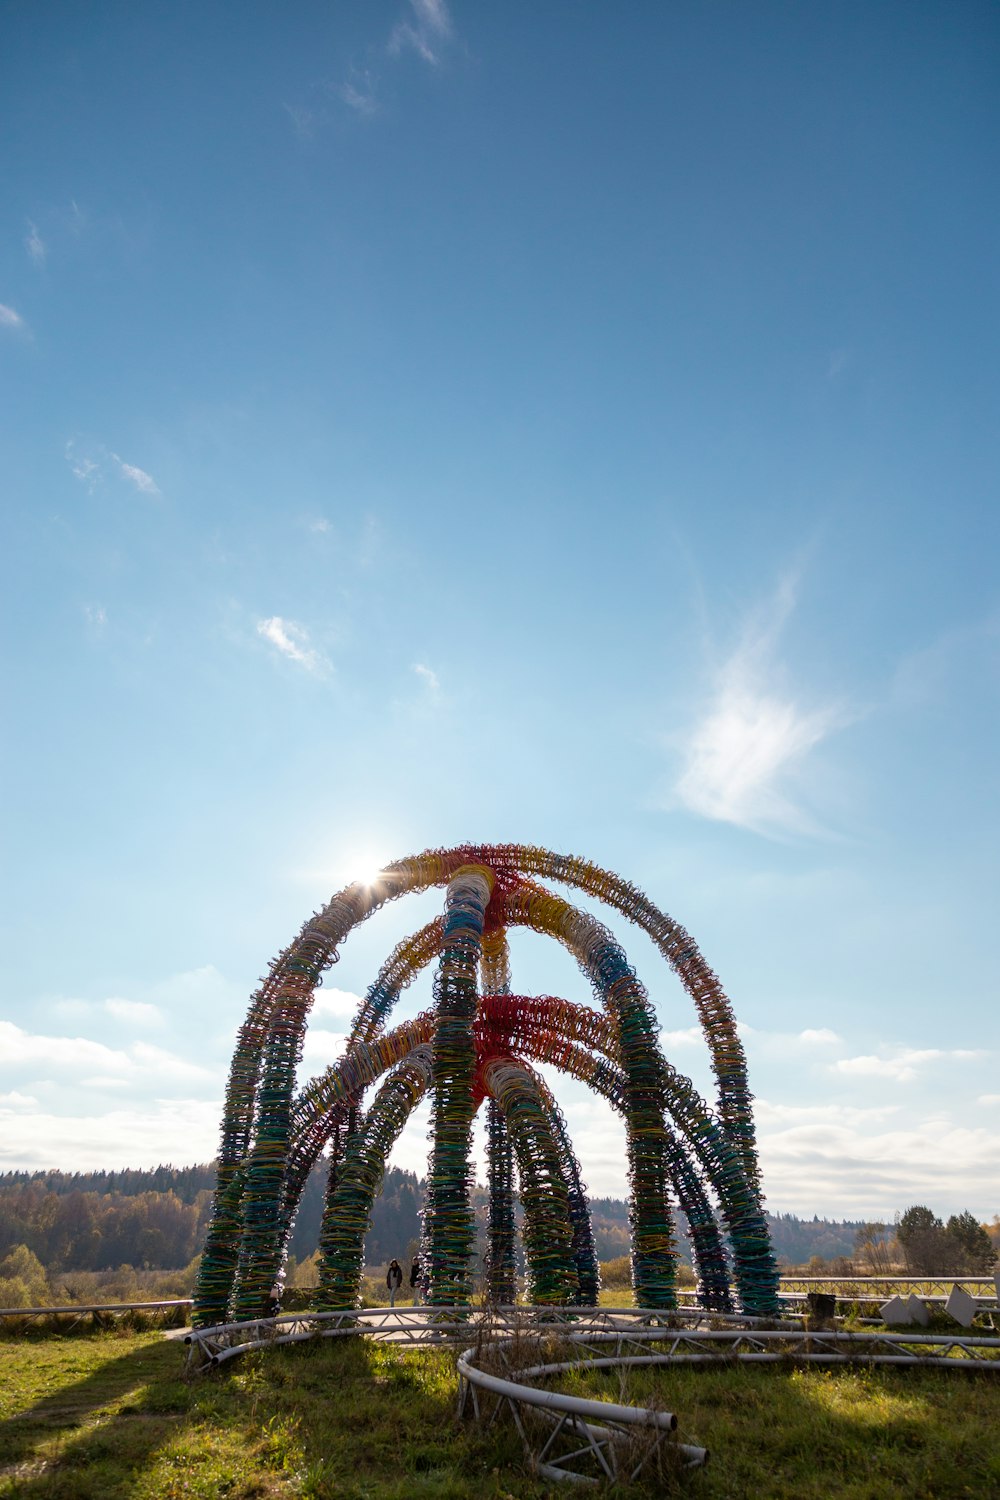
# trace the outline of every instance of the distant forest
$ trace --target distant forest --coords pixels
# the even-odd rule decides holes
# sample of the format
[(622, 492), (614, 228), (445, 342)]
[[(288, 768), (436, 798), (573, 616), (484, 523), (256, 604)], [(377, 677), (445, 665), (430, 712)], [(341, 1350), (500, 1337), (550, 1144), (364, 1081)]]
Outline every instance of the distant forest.
[[(186, 1267), (200, 1251), (210, 1214), (215, 1181), (213, 1164), (180, 1168), (164, 1165), (149, 1171), (132, 1170), (93, 1173), (17, 1172), (0, 1173), (0, 1259), (20, 1244), (26, 1246), (49, 1271), (104, 1271), (124, 1265), (150, 1270)], [(383, 1267), (392, 1256), (406, 1257), (419, 1239), (424, 1185), (414, 1174), (393, 1168), (386, 1172), (382, 1193), (373, 1206), (372, 1223), (364, 1246), (368, 1266)], [(860, 1221), (802, 1220), (786, 1214), (768, 1217), (775, 1251), (782, 1264), (801, 1266), (818, 1256), (826, 1260), (852, 1256)], [(327, 1168), (321, 1161), (308, 1179), (290, 1243), (290, 1253), (298, 1262), (311, 1256), (317, 1247)], [(591, 1207), (598, 1257), (605, 1261), (628, 1253), (629, 1244), (627, 1204), (614, 1198), (592, 1198)], [(487, 1191), (477, 1187), (473, 1197), (482, 1253), (487, 1213)], [(689, 1245), (681, 1223), (678, 1236), (680, 1254), (690, 1260)]]

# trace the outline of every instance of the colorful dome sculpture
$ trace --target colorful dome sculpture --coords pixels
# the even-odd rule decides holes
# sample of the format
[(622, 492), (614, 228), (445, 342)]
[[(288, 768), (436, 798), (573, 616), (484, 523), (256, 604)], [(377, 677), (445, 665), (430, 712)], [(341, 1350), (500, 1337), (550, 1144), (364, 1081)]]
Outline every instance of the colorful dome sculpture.
[[(520, 1194), (530, 1299), (538, 1304), (595, 1305), (600, 1282), (587, 1201), (564, 1119), (533, 1063), (547, 1063), (586, 1083), (622, 1114), (627, 1140), (633, 1283), (638, 1306), (667, 1309), (676, 1306), (675, 1204), (687, 1220), (704, 1302), (711, 1308), (764, 1315), (777, 1311), (778, 1277), (762, 1205), (745, 1059), (728, 999), (688, 934), (632, 885), (588, 862), (530, 846), (492, 845), (430, 851), (389, 864), (372, 883), (355, 883), (334, 897), (275, 961), (240, 1030), (227, 1090), (216, 1196), (196, 1293), (195, 1322), (200, 1326), (261, 1316), (279, 1274), (302, 1190), (314, 1162), (328, 1149), (328, 1185), (321, 1232), (319, 1308), (354, 1307), (360, 1295), (364, 1236), (388, 1155), (414, 1107), (428, 1091), (432, 1096), (432, 1140), (422, 1248), (431, 1305), (460, 1306), (471, 1296), (475, 1234), (470, 1198), (472, 1123), (482, 1102), (487, 1108), (489, 1213), (486, 1288), (491, 1301), (513, 1302), (515, 1294), (515, 1190)], [(295, 1078), (314, 990), (352, 929), (389, 900), (432, 887), (444, 887), (444, 914), (396, 947), (364, 998), (340, 1060), (296, 1093)], [(649, 998), (615, 938), (600, 922), (541, 883), (547, 879), (595, 897), (646, 932), (694, 1001), (718, 1087), (714, 1110), (663, 1055)], [(576, 960), (593, 989), (598, 1009), (511, 992), (507, 931), (520, 925), (558, 939)], [(436, 962), (433, 1009), (388, 1031), (385, 1025), (403, 987)], [(365, 1091), (381, 1080), (376, 1096), (363, 1110)]]

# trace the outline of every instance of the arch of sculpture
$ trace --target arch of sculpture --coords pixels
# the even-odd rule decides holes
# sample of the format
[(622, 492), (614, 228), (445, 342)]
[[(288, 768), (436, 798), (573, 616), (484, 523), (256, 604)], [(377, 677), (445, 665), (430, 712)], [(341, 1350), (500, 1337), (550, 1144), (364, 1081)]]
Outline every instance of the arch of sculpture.
[[(474, 1243), (470, 1150), (473, 1117), (486, 1101), (489, 1203), (487, 1291), (499, 1303), (515, 1294), (515, 1180), (524, 1212), (524, 1243), (532, 1300), (551, 1304), (596, 1303), (598, 1274), (586, 1198), (565, 1120), (532, 1063), (550, 1063), (605, 1096), (624, 1119), (627, 1143), (633, 1282), (637, 1304), (655, 1309), (676, 1306), (674, 1203), (685, 1213), (706, 1304), (726, 1311), (736, 1301), (746, 1313), (768, 1314), (777, 1308), (777, 1272), (762, 1205), (745, 1059), (728, 998), (687, 933), (633, 886), (590, 863), (529, 846), (487, 845), (430, 851), (389, 864), (372, 883), (356, 882), (332, 898), (273, 963), (240, 1029), (227, 1088), (216, 1196), (196, 1293), (197, 1325), (260, 1316), (280, 1271), (302, 1189), (315, 1160), (328, 1151), (328, 1188), (321, 1235), (320, 1306), (352, 1306), (359, 1295), (364, 1236), (389, 1151), (419, 1099), (432, 1096), (432, 1143), (422, 1249), (433, 1305), (456, 1305), (470, 1300)], [(295, 1078), (313, 995), (352, 930), (387, 901), (433, 887), (444, 888), (444, 913), (394, 949), (363, 999), (340, 1060), (295, 1093)], [(541, 882), (553, 881), (598, 899), (645, 931), (686, 988), (701, 1023), (717, 1084), (714, 1109), (665, 1058), (647, 994), (611, 931)], [(506, 932), (521, 925), (556, 939), (572, 954), (593, 990), (595, 1007), (512, 993)], [(385, 1027), (402, 989), (436, 963), (433, 1009), (390, 1030)], [(378, 1090), (366, 1111), (366, 1090)]]

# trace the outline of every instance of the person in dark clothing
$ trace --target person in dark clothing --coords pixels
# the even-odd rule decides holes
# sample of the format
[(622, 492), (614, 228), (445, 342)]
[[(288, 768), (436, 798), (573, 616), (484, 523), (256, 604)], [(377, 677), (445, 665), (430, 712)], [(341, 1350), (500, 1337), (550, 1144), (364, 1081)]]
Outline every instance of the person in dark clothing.
[(397, 1260), (393, 1257), (387, 1270), (386, 1283), (389, 1293), (389, 1305), (394, 1308), (396, 1293), (402, 1285), (402, 1270)]
[(412, 1293), (414, 1306), (420, 1305), (421, 1297), (421, 1271), (420, 1262), (418, 1256), (414, 1255), (410, 1269), (409, 1282)]

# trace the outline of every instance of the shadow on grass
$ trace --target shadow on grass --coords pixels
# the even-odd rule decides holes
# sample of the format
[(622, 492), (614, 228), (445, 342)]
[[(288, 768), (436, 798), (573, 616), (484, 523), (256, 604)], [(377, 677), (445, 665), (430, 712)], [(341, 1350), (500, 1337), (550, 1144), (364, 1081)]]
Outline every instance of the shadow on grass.
[[(117, 1354), (116, 1340), (95, 1338), (95, 1356), (105, 1344), (108, 1357), (81, 1378), (66, 1377), (21, 1415), (0, 1424), (0, 1495), (27, 1500), (173, 1500), (193, 1496), (256, 1500), (294, 1493), (311, 1500), (459, 1500), (465, 1496), (535, 1499), (565, 1491), (534, 1479), (526, 1469), (518, 1437), (508, 1420), (489, 1431), (455, 1418), (455, 1351), (409, 1351), (387, 1342), (357, 1339), (315, 1342), (250, 1354), (190, 1383), (182, 1378), (183, 1345), (162, 1339)], [(909, 1493), (941, 1497), (1000, 1494), (1000, 1384), (995, 1375), (913, 1371), (739, 1367), (649, 1371), (622, 1388), (618, 1372), (588, 1375), (588, 1394), (676, 1410), (683, 1440), (706, 1444), (713, 1454), (707, 1471), (656, 1481), (644, 1493), (684, 1495), (692, 1500), (794, 1497), (798, 1500), (877, 1500), (888, 1494)]]
[[(89, 1340), (74, 1338), (67, 1348), (68, 1355), (86, 1345), (109, 1344), (109, 1356), (80, 1379), (63, 1382), (24, 1411), (0, 1423), (0, 1493), (46, 1497), (100, 1493), (113, 1497), (132, 1493), (127, 1484), (186, 1411), (190, 1400), (181, 1376), (181, 1354), (177, 1344), (159, 1339), (114, 1358), (113, 1349), (119, 1339), (94, 1336)], [(96, 1471), (101, 1468), (100, 1490), (79, 1479), (79, 1469)], [(33, 1341), (20, 1347), (22, 1352), (33, 1347), (51, 1354), (52, 1346)]]
[[(138, 1496), (264, 1497), (294, 1492), (314, 1500), (349, 1500), (353, 1496), (441, 1497), (510, 1495), (511, 1471), (521, 1467), (521, 1446), (512, 1432), (486, 1433), (456, 1420), (454, 1354), (438, 1349), (416, 1359), (391, 1345), (353, 1339), (257, 1352), (190, 1382), (182, 1378), (183, 1346), (165, 1339), (108, 1359), (81, 1378), (65, 1380), (22, 1413), (0, 1423), (0, 1495), (26, 1500), (122, 1500)], [(545, 1491), (524, 1475), (514, 1494), (537, 1497)]]
[(677, 1412), (679, 1439), (709, 1447), (709, 1467), (684, 1479), (681, 1492), (699, 1500), (770, 1500), (773, 1496), (807, 1500), (883, 1500), (886, 1495), (911, 1494), (946, 1500), (950, 1497), (1000, 1495), (1000, 1382), (995, 1373), (794, 1364), (790, 1361), (768, 1366), (682, 1367), (634, 1375), (624, 1382), (618, 1372), (591, 1376), (578, 1389), (610, 1399), (658, 1406)]

